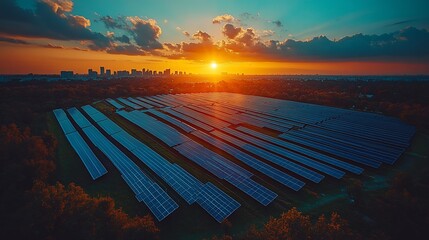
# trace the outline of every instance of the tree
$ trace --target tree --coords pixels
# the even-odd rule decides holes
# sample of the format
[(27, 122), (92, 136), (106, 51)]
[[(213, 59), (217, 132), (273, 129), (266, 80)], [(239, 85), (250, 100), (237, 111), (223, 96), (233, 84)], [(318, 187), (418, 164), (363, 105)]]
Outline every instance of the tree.
[(264, 239), (277, 240), (281, 239), (284, 240), (330, 240), (353, 239), (355, 236), (349, 226), (347, 221), (343, 219), (336, 213), (332, 213), (328, 221), (322, 214), (314, 224), (308, 215), (304, 215), (295, 208), (293, 208), (287, 212), (282, 214), (279, 218), (271, 218), (264, 226), (261, 230), (257, 230), (253, 225), (249, 230), (243, 239), (249, 239), (260, 240)]
[(59, 183), (52, 185), (47, 185), (41, 181), (37, 181), (31, 191), (30, 196), (32, 200), (27, 206), (27, 210), (32, 213), (25, 224), (29, 227), (27, 237), (34, 239), (143, 239), (152, 239), (156, 238), (159, 231), (151, 216), (137, 217), (130, 217), (120, 209), (115, 208), (115, 204), (112, 198), (107, 197), (95, 198), (91, 197), (80, 187), (71, 182), (67, 187)]

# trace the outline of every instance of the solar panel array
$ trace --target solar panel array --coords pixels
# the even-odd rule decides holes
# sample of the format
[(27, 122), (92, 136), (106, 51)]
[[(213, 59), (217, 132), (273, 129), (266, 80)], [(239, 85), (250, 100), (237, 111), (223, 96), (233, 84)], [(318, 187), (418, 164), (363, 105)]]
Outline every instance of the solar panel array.
[[(141, 169), (125, 154), (111, 142), (95, 127), (91, 123), (91, 126), (81, 127), (82, 130), (90, 140), (113, 164), (119, 171), (126, 182), (134, 192), (138, 201), (143, 201), (159, 221), (162, 220), (178, 208), (178, 204), (155, 182), (143, 173)], [(106, 117), (106, 119), (98, 122), (99, 126), (105, 129), (107, 133), (113, 134), (118, 133), (116, 130), (123, 131), (120, 127)], [(84, 109), (90, 117), (94, 115), (97, 116), (103, 115), (90, 107), (85, 107)], [(87, 118), (81, 114), (79, 110), (75, 109), (73, 119), (81, 121), (83, 117), (88, 122)]]
[[(269, 205), (278, 195), (256, 181), (253, 171), (260, 173), (295, 191), (300, 190), (308, 180), (318, 184), (326, 177), (341, 179), (346, 173), (362, 174), (364, 167), (378, 168), (383, 164), (394, 164), (409, 145), (416, 128), (405, 124), (396, 119), (378, 115), (296, 102), (260, 97), (228, 93), (197, 93), (189, 94), (163, 95), (128, 98), (106, 99), (106, 101), (117, 109), (116, 113), (136, 125), (211, 174), (237, 188), (265, 206)], [(210, 182), (204, 184), (177, 164), (173, 164), (131, 135), (96, 109), (88, 105), (82, 108), (103, 131), (139, 159), (181, 196), (188, 204), (197, 203), (219, 222), (231, 215), (241, 204)], [(163, 219), (178, 207), (177, 203), (158, 185), (140, 171), (133, 168), (133, 162), (92, 125), (78, 109), (70, 108), (68, 113), (87, 136), (114, 164), (136, 194), (136, 198), (145, 203), (158, 219)], [(63, 131), (76, 139), (79, 133), (68, 120), (66, 112), (56, 109), (54, 112)], [(82, 140), (70, 140), (78, 142)]]
[[(150, 117), (144, 113), (134, 111), (130, 112), (120, 111), (118, 114), (129, 120), (147, 131), (168, 145), (173, 147), (180, 153), (217, 177), (226, 180), (262, 204), (266, 205), (272, 201), (277, 197), (277, 194), (250, 179), (253, 174), (218, 154), (210, 150), (190, 139), (171, 127)], [(239, 177), (241, 176), (249, 179), (243, 182), (236, 179), (243, 179)], [(175, 141), (176, 144), (171, 144), (171, 141), (177, 139), (183, 142)], [(167, 129), (168, 133), (161, 133)]]
[[(75, 129), (69, 119), (66, 113), (61, 109), (55, 109), (53, 112), (61, 127), (67, 139), (83, 163), (90, 174), (93, 180), (97, 179), (107, 173), (106, 168), (102, 164), (79, 133)], [(71, 128), (75, 131), (70, 131)]]
[[(156, 152), (129, 134), (112, 121), (106, 117), (106, 120), (98, 122), (99, 126), (107, 133), (119, 143), (127, 149), (139, 159), (169, 185), (189, 204), (195, 203), (199, 195), (200, 189), (206, 185), (202, 183), (192, 175), (176, 164), (171, 163)], [(211, 205), (218, 203), (208, 201), (210, 202), (205, 202), (205, 206), (210, 206), (210, 210), (216, 207)], [(225, 205), (234, 200), (228, 198), (228, 202), (220, 202), (219, 204)], [(140, 194), (139, 199), (140, 197), (144, 200), (144, 195)], [(98, 112), (93, 115), (102, 114), (103, 113), (94, 110)], [(159, 214), (157, 209), (154, 214)], [(223, 221), (224, 218), (220, 219), (215, 219)], [(222, 195), (226, 195), (221, 191), (220, 191)], [(104, 124), (105, 122), (109, 122), (109, 124)], [(208, 213), (211, 215), (214, 213), (210, 212)], [(115, 128), (115, 132), (111, 130)], [(228, 212), (229, 216), (232, 212)]]

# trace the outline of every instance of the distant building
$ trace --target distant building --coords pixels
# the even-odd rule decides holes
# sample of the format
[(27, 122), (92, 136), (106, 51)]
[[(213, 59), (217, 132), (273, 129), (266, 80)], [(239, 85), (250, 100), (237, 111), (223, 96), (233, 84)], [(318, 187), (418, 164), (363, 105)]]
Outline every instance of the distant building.
[(98, 75), (98, 73), (97, 72), (92, 70), (93, 69), (88, 69), (88, 77), (91, 79), (96, 79)]
[(111, 75), (111, 71), (112, 70), (108, 69), (106, 71), (106, 76), (110, 77)]
[(130, 75), (128, 71), (124, 70), (125, 71), (117, 71), (117, 76), (120, 77), (128, 77)]
[(60, 77), (63, 79), (70, 79), (74, 77), (74, 72), (72, 71), (61, 71), (60, 73)]
[(103, 76), (105, 75), (105, 68), (104, 67), (100, 67), (100, 75)]
[(184, 73), (181, 71), (179, 71), (179, 75), (182, 75)]
[(171, 74), (171, 70), (169, 69), (165, 69), (164, 71), (164, 75), (170, 76), (169, 75)]
[(178, 71), (175, 71), (175, 75), (178, 75)]

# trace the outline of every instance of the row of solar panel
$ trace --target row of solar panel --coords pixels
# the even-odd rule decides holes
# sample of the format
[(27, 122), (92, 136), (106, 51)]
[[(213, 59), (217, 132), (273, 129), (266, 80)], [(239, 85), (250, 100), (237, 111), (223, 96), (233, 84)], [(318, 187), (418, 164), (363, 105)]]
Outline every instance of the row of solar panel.
[[(291, 131), (287, 133), (298, 137), (308, 139), (321, 144), (334, 147), (337, 149), (370, 159), (373, 159), (377, 161), (386, 163), (393, 164), (399, 156), (399, 155), (395, 157), (390, 154), (386, 154), (380, 153), (370, 148), (363, 148), (351, 145), (347, 143), (337, 141), (336, 139), (330, 138), (324, 136), (319, 134), (306, 131), (296, 130), (295, 131)], [(374, 145), (378, 145), (375, 142)]]
[[(156, 183), (142, 172), (140, 168), (129, 158), (102, 134), (97, 128), (92, 125), (80, 111), (74, 108), (71, 115), (73, 119), (76, 123), (80, 122), (82, 130), (95, 146), (100, 149), (107, 158), (109, 158), (121, 174), (123, 178), (136, 195), (136, 197), (139, 201), (143, 201), (159, 221), (163, 220), (168, 215), (178, 208), (178, 204)], [(98, 124), (108, 130), (109, 133), (114, 133), (118, 130), (122, 131), (122, 129), (104, 116), (104, 120), (98, 122)], [(87, 106), (83, 109), (88, 113), (89, 116), (102, 116), (100, 112), (96, 112), (96, 110), (89, 106)], [(91, 126), (86, 126), (88, 122)]]
[[(284, 121), (276, 121), (272, 119), (266, 118), (259, 116), (246, 113), (241, 114), (232, 116), (228, 116), (227, 118), (221, 118), (216, 115), (209, 117), (205, 114), (201, 115), (200, 111), (205, 111), (197, 108), (201, 105), (190, 105), (193, 104), (197, 104), (199, 103), (188, 99), (184, 101), (182, 97), (182, 101), (183, 105), (186, 105), (186, 108), (174, 108), (174, 110), (187, 115), (195, 119), (202, 120), (208, 120), (209, 126), (217, 128), (222, 128), (228, 126), (224, 121), (234, 124), (243, 123), (251, 123), (261, 127), (271, 128), (278, 131), (284, 132), (288, 130), (294, 126), (288, 122)], [(162, 95), (161, 98), (166, 98), (166, 95)], [(176, 101), (181, 98), (176, 97)], [(190, 111), (188, 108), (189, 108), (195, 111)], [(177, 94), (173, 96), (178, 96)], [(204, 129), (210, 131), (212, 130)]]
[[(221, 209), (227, 207), (229, 203), (234, 201), (234, 200), (219, 190), (217, 192), (218, 195), (222, 195), (222, 202), (214, 202), (199, 194), (201, 188), (205, 186), (198, 180), (179, 166), (171, 163), (154, 151), (130, 135), (109, 119), (102, 122), (109, 122), (109, 125), (100, 125), (107, 133), (112, 129), (120, 129), (120, 132), (111, 133), (112, 137), (131, 152), (175, 190), (189, 205), (200, 199), (204, 199), (205, 207), (210, 207), (211, 210), (217, 207), (212, 205), (220, 204)], [(224, 216), (216, 215), (216, 220), (222, 221), (232, 212), (223, 211), (228, 214)], [(221, 196), (217, 196), (218, 199)], [(156, 214), (160, 214), (158, 211)], [(210, 211), (209, 214), (213, 214)]]
[(386, 134), (379, 130), (380, 129), (372, 128), (369, 126), (354, 126), (350, 123), (346, 124), (341, 124), (341, 122), (335, 119), (336, 120), (327, 121), (320, 124), (320, 126), (328, 129), (332, 129), (337, 131), (344, 132), (350, 135), (356, 136), (370, 140), (377, 141), (381, 144), (389, 144), (393, 146), (406, 148), (409, 144), (409, 136), (405, 136), (401, 139), (401, 135), (397, 134), (388, 133)]
[[(169, 135), (160, 135), (156, 134), (156, 127), (152, 127), (155, 125), (161, 127), (160, 125), (163, 125), (164, 129), (168, 129), (172, 130), (172, 128), (143, 113), (134, 111), (130, 112), (121, 111), (117, 113), (120, 115), (151, 133), (153, 135), (166, 143), (168, 143), (166, 139), (170, 139), (175, 138)], [(215, 220), (222, 221), (232, 213), (227, 211), (223, 208), (228, 207), (228, 202), (234, 202), (234, 200), (225, 194), (225, 196), (219, 199), (230, 199), (226, 202), (214, 202), (205, 196), (199, 195), (197, 197), (197, 201), (200, 205), (204, 202), (203, 208), (207, 210), (221, 208), (219, 209), (223, 209), (224, 216), (225, 217), (220, 217), (219, 213), (211, 212), (208, 213), (217, 219)], [(227, 164), (223, 161), (228, 161), (220, 156), (215, 163), (212, 163), (211, 167), (216, 166), (217, 168), (217, 164), (221, 164), (226, 169), (230, 169), (238, 174), (244, 174), (245, 176), (249, 176), (252, 174), (238, 166), (231, 163)], [(182, 146), (190, 142), (190, 139), (182, 135), (174, 129), (176, 132), (172, 135), (177, 137), (177, 135), (179, 139), (187, 139), (184, 141), (178, 146)], [(163, 174), (168, 182), (172, 175), (170, 174)], [(215, 206), (207, 207), (211, 205), (218, 204), (225, 206)], [(166, 136), (168, 138), (160, 137), (162, 136)], [(158, 173), (162, 177), (162, 173)], [(156, 164), (157, 160), (153, 163)], [(137, 150), (133, 150), (134, 153)]]
[[(274, 200), (278, 195), (253, 181), (246, 180), (246, 184), (238, 184), (237, 179), (242, 179), (238, 177), (250, 178), (252, 174), (246, 170), (237, 165), (220, 155), (189, 139), (174, 147), (177, 151), (200, 166), (213, 174), (219, 178), (224, 179), (250, 195), (252, 197), (263, 204), (267, 204), (267, 199), (270, 199), (269, 203)], [(129, 113), (117, 112), (122, 116), (134, 122), (138, 122), (138, 118), (129, 118)], [(166, 128), (170, 128), (169, 126), (163, 123), (160, 123)], [(146, 126), (141, 126), (144, 128), (151, 125), (149, 122)], [(251, 186), (252, 191), (247, 190)], [(177, 134), (181, 135), (180, 133), (175, 130)], [(263, 197), (259, 196), (264, 193)], [(163, 139), (158, 137), (161, 141)], [(144, 113), (140, 114), (144, 116)], [(157, 121), (154, 118), (153, 121)]]
[[(83, 163), (93, 180), (97, 179), (107, 173), (106, 169), (87, 144), (79, 133), (75, 129), (65, 113), (63, 109), (55, 109), (53, 112), (63, 131), (66, 137), (70, 144), (77, 154)], [(70, 131), (71, 128), (75, 131)]]
[(180, 134), (173, 128), (164, 124), (161, 122), (146, 114), (135, 110), (136, 111), (129, 112), (123, 111), (119, 111), (118, 114), (125, 118), (156, 137), (171, 147), (190, 140), (185, 136)]
[(304, 186), (304, 182), (301, 181), (261, 161), (241, 151), (237, 148), (230, 145), (212, 136), (206, 134), (199, 131), (194, 131), (196, 132), (192, 132), (193, 135), (206, 142), (229, 154), (235, 158), (239, 160), (248, 166), (264, 174), (278, 182), (296, 191), (300, 189)]
[[(345, 167), (346, 170), (353, 171), (357, 173), (361, 171), (361, 169), (353, 165), (347, 163), (327, 156), (322, 154), (322, 156), (323, 156), (321, 160), (326, 162), (327, 159), (328, 161), (327, 163), (331, 164), (334, 163), (333, 165), (337, 164), (336, 166), (341, 168)], [(325, 169), (330, 172), (333, 176), (338, 178), (343, 176), (344, 172), (334, 169), (333, 169), (328, 166), (328, 170), (325, 166), (317, 167), (318, 164), (316, 162), (316, 169), (321, 170), (325, 168)], [(399, 157), (398, 153), (394, 158), (387, 159), (386, 155), (383, 156), (379, 155), (378, 156), (373, 154), (371, 157), (375, 158), (377, 160), (381, 160), (380, 158), (384, 159), (385, 162), (389, 162), (392, 163)], [(274, 146), (269, 146), (268, 150), (278, 153), (284, 151)], [(203, 113), (201, 106), (196, 106), (188, 105), (187, 107), (197, 111), (199, 110)], [(310, 154), (314, 157), (317, 153), (309, 149), (308, 148), (307, 153), (312, 153)], [(377, 165), (376, 161), (372, 160), (368, 160), (367, 165), (369, 162), (373, 166)], [(351, 157), (355, 160), (357, 160), (358, 159), (354, 156)], [(356, 153), (352, 149), (351, 151), (352, 153)], [(312, 165), (314, 166), (312, 162), (308, 162)], [(340, 157), (344, 157), (343, 153)], [(302, 159), (302, 157), (298, 156), (298, 158)], [(260, 126), (262, 126), (258, 124), (254, 124)], [(305, 149), (307, 148), (303, 148), (301, 149)], [(304, 160), (306, 160), (305, 157)], [(326, 171), (324, 172), (327, 173)]]

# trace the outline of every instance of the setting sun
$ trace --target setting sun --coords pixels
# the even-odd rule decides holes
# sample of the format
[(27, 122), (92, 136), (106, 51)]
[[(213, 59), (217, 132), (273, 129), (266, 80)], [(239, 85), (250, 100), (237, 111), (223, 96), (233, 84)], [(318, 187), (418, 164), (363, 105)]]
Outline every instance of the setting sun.
[(210, 65), (211, 68), (213, 69), (217, 69), (218, 66), (216, 62), (212, 62)]

